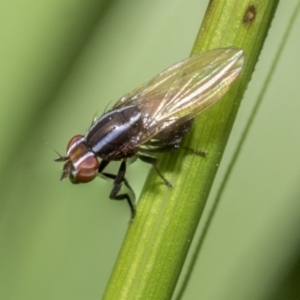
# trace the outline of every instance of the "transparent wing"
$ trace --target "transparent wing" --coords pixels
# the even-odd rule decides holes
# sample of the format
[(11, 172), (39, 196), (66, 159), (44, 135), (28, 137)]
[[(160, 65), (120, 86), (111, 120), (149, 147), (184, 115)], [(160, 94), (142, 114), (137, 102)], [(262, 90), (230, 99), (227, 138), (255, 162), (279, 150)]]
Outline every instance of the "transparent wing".
[(142, 115), (143, 129), (138, 137), (139, 144), (144, 143), (161, 131), (172, 125), (177, 126), (201, 113), (207, 108), (217, 102), (228, 90), (231, 84), (237, 77), (243, 68), (244, 60), (244, 55), (242, 49), (230, 48), (219, 48), (196, 55), (180, 62), (162, 72), (148, 82), (122, 97), (115, 105), (114, 108), (118, 108), (131, 105), (136, 106), (140, 109)]

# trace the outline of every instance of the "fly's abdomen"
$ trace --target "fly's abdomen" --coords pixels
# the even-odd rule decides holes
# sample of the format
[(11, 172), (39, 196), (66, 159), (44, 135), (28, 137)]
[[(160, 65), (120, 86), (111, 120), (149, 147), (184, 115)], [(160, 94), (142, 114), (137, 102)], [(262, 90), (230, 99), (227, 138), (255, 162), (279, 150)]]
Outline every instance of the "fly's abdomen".
[(135, 154), (138, 150), (136, 146), (137, 142), (131, 138), (138, 135), (137, 134), (141, 129), (142, 123), (140, 110), (135, 106), (128, 106), (123, 108), (110, 111), (97, 120), (93, 126), (90, 129), (86, 136), (86, 141), (91, 150), (98, 156), (104, 159), (109, 160), (119, 159), (129, 157)]

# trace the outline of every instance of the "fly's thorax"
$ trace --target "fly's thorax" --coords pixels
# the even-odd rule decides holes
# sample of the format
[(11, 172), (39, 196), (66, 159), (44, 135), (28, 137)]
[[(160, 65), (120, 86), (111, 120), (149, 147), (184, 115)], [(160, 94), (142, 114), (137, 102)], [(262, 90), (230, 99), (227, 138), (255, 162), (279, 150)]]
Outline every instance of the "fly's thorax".
[(142, 121), (140, 109), (136, 106), (128, 106), (122, 108), (113, 110), (107, 113), (97, 120), (85, 136), (86, 142), (89, 148), (98, 156), (106, 160), (116, 160), (132, 156), (137, 152), (137, 143), (136, 138), (142, 129)]
[(68, 160), (64, 167), (64, 171), (67, 167), (71, 182), (76, 183), (84, 183), (88, 182), (92, 180), (96, 177), (98, 173), (99, 163), (95, 155), (89, 148), (86, 143), (84, 136), (80, 135), (75, 135), (69, 142), (67, 146), (67, 154)]

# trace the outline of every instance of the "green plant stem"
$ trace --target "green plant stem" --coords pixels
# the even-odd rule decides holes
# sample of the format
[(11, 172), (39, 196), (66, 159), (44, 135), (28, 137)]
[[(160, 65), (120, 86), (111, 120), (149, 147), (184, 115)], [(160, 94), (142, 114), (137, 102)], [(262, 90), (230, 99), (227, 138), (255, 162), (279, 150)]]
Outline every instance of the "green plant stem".
[(194, 54), (213, 48), (233, 46), (244, 49), (247, 61), (242, 76), (233, 86), (228, 94), (219, 102), (200, 116), (195, 122), (192, 132), (185, 142), (190, 148), (205, 150), (209, 155), (204, 159), (196, 155), (191, 155), (184, 150), (160, 156), (160, 162), (158, 166), (166, 178), (171, 181), (174, 186), (172, 190), (166, 188), (154, 171), (150, 172), (140, 199), (135, 220), (131, 225), (127, 233), (105, 293), (104, 299), (170, 299), (173, 293), (190, 245), (202, 213), (214, 178), (229, 136), (244, 91), (250, 78), (278, 3), (273, 0), (259, 0), (255, 1), (243, 0), (215, 0), (210, 2), (192, 52)]
[(300, 1), (299, 1), (291, 17), (288, 25), (271, 66), (265, 81), (257, 99), (246, 126), (241, 135), (241, 137), (235, 150), (225, 175), (219, 188), (211, 210), (205, 223), (196, 247), (189, 263), (188, 271), (184, 279), (181, 287), (176, 299), (181, 299), (185, 291), (190, 277), (196, 264), (197, 260), (205, 239), (207, 235), (208, 230), (213, 220), (216, 211), (223, 195), (223, 193), (228, 182), (235, 165), (238, 159), (245, 141), (251, 128), (255, 118), (264, 98), (279, 62), (284, 49), (286, 45), (292, 29), (295, 24), (300, 7)]

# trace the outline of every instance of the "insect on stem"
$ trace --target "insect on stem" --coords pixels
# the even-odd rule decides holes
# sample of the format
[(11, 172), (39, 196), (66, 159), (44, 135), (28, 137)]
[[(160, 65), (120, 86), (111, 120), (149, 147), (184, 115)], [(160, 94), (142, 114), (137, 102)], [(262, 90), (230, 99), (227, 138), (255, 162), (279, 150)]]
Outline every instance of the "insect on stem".
[[(86, 183), (91, 181), (100, 174), (107, 178), (113, 179), (113, 187), (109, 197), (114, 200), (127, 200), (134, 218), (135, 212), (135, 202), (134, 197), (130, 197), (129, 193), (121, 193), (121, 186), (125, 185), (129, 191), (133, 191), (125, 177), (127, 159), (136, 157), (145, 162), (153, 165), (157, 173), (167, 187), (172, 188), (172, 184), (166, 179), (157, 167), (157, 159), (155, 155), (160, 152), (178, 149), (182, 140), (188, 133), (196, 116), (220, 100), (227, 92), (232, 84), (242, 71), (244, 63), (244, 55), (243, 50), (236, 48), (219, 48), (192, 56), (176, 64), (162, 72), (149, 81), (124, 96), (109, 110), (99, 118), (95, 120), (85, 135), (76, 135), (69, 142), (67, 146), (67, 153), (65, 157), (60, 156), (56, 161), (65, 162), (61, 179), (69, 177), (71, 183)], [(117, 174), (103, 172), (110, 161), (121, 161), (120, 167)], [(184, 147), (183, 148), (201, 156), (206, 156), (206, 152)]]

